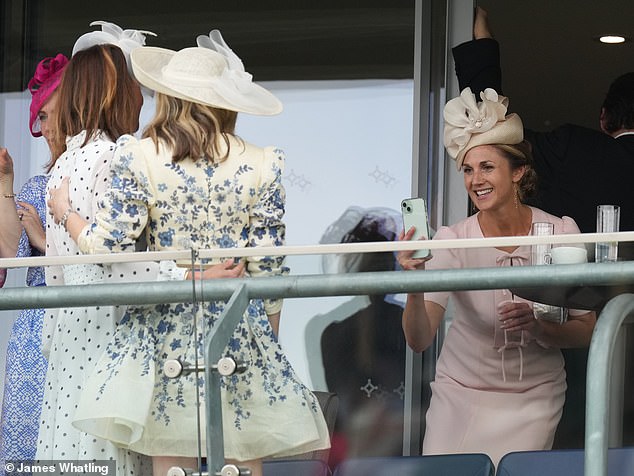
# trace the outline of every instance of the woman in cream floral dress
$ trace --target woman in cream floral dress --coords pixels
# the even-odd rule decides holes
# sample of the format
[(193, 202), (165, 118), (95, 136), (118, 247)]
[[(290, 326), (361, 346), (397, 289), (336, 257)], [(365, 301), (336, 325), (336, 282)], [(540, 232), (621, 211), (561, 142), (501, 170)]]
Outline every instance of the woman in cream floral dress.
[[(281, 181), (284, 164), (284, 152), (274, 147), (260, 148), (241, 140), (234, 133), (237, 111), (267, 115), (279, 113), (282, 105), (272, 94), (255, 84), (217, 32), (210, 34), (213, 49), (198, 47), (175, 52), (158, 48), (142, 48), (132, 51), (133, 70), (140, 83), (156, 92), (157, 110), (141, 141), (128, 136), (121, 139), (111, 168), (112, 184), (93, 223), (87, 226), (75, 212), (66, 215), (66, 227), (85, 253), (132, 251), (134, 242), (145, 229), (151, 250), (275, 246), (284, 244), (285, 227), (283, 222), (285, 195)], [(201, 356), (203, 335), (213, 328), (226, 303), (214, 301), (203, 304), (203, 325), (195, 327), (196, 309), (192, 303), (130, 306), (87, 386), (75, 417), (75, 426), (135, 451), (154, 456), (154, 474), (163, 472), (171, 465), (191, 466), (198, 447), (196, 393), (203, 391), (194, 374), (176, 379), (165, 378), (162, 368), (167, 358), (194, 362), (196, 347)], [(289, 455), (328, 447), (328, 432), (318, 404), (312, 393), (299, 381), (277, 341), (275, 332), (282, 302), (253, 299), (228, 344), (226, 354), (247, 363), (247, 372), (223, 378), (221, 387), (225, 456), (230, 460), (246, 462), (255, 475), (261, 474), (261, 458)], [(250, 276), (274, 276), (288, 273), (281, 257), (247, 258), (247, 271)], [(69, 205), (62, 188), (52, 206), (58, 219)]]

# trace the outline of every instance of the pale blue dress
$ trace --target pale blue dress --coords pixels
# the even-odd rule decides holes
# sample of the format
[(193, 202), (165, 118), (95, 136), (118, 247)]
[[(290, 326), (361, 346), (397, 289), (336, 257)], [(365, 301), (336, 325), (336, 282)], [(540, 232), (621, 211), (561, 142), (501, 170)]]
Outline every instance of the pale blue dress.
[[(41, 351), (41, 338), (44, 309), (25, 309), (20, 312), (13, 325), (7, 347), (4, 394), (2, 408), (0, 455), (0, 474), (4, 473), (4, 462), (14, 460), (32, 460), (35, 455), (47, 362)], [(29, 203), (35, 207), (42, 223), (46, 225), (46, 204), (44, 199), (48, 176), (38, 174), (27, 181), (15, 200)], [(17, 257), (41, 256), (41, 252), (30, 245), (27, 235), (23, 230), (18, 246)], [(27, 286), (41, 286), (45, 284), (44, 271), (43, 267), (31, 267), (27, 269), (26, 282)]]

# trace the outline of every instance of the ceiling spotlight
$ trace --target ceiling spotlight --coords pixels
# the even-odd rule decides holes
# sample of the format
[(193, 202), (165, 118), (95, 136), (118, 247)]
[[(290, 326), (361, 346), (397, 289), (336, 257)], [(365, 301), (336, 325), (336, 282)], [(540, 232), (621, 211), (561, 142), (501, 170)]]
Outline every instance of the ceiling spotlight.
[(598, 38), (599, 41), (603, 43), (610, 44), (618, 44), (623, 43), (627, 41), (627, 38), (624, 37), (619, 35), (603, 35)]

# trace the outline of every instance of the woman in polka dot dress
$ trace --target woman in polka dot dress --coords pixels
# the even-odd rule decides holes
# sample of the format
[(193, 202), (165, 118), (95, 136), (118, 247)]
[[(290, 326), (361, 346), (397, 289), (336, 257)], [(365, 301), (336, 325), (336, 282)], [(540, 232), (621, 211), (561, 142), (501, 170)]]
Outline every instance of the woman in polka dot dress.
[[(63, 176), (72, 176), (71, 192), (76, 211), (89, 221), (94, 216), (99, 198), (109, 183), (109, 167), (115, 145), (113, 141), (123, 134), (137, 131), (142, 98), (139, 86), (128, 73), (125, 55), (119, 47), (112, 45), (97, 45), (76, 53), (69, 63), (59, 88), (59, 114), (57, 118), (57, 142), (52, 146), (65, 150), (52, 169), (47, 189), (58, 186)], [(147, 474), (152, 471), (149, 461), (135, 453), (117, 448), (110, 442), (79, 431), (71, 424), (82, 388), (91, 371), (110, 340), (117, 322), (117, 308), (109, 306), (49, 310), (44, 318), (43, 348), (49, 353), (49, 364), (46, 379), (38, 445), (36, 457), (41, 460), (100, 460), (113, 459), (117, 461), (117, 474)], [(46, 272), (46, 285), (81, 285), (104, 282), (108, 268), (97, 265), (65, 265), (47, 267)], [(71, 256), (81, 253), (62, 225), (49, 220), (46, 229), (46, 256)], [(65, 144), (60, 142), (60, 138), (66, 138)]]

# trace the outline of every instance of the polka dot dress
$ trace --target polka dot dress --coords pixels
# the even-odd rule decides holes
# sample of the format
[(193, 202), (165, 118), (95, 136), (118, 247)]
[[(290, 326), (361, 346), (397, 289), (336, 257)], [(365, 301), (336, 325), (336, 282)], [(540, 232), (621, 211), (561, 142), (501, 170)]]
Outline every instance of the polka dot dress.
[[(108, 441), (80, 431), (73, 426), (72, 422), (82, 390), (97, 361), (112, 337), (121, 310), (111, 305), (85, 308), (67, 308), (47, 310), (44, 320), (43, 345), (49, 359), (45, 385), (36, 458), (44, 460), (60, 459), (75, 460), (117, 460), (117, 475), (135, 475), (151, 474), (151, 463), (147, 457), (117, 447)], [(73, 207), (83, 218), (90, 221), (94, 215), (99, 199), (109, 184), (109, 164), (113, 154), (114, 144), (100, 133), (82, 147), (85, 139), (85, 131), (67, 141), (67, 151), (59, 158), (51, 172), (48, 189), (59, 186), (64, 176), (70, 177), (70, 196)], [(96, 265), (66, 265), (62, 266), (51, 266), (46, 269), (46, 281), (49, 286), (99, 283), (108, 280), (109, 268)], [(46, 228), (47, 239), (47, 256), (68, 256), (80, 254), (79, 250), (64, 228), (50, 220)]]

